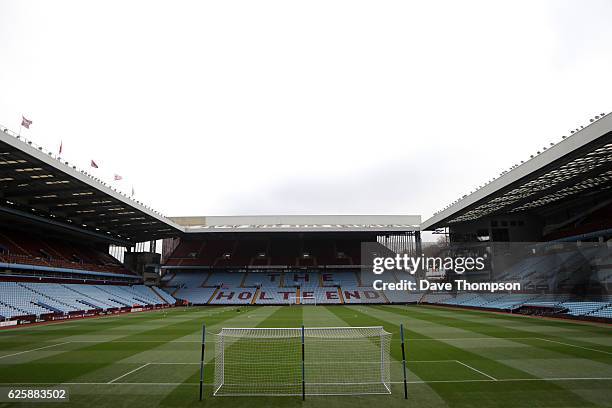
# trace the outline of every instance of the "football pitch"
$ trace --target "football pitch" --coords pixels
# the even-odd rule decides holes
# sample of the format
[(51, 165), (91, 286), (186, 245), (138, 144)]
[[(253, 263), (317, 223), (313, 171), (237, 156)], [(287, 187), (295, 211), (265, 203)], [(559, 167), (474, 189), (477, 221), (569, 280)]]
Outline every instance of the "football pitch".
[[(421, 306), (354, 305), (350, 306), (235, 306), (179, 308), (143, 313), (79, 320), (0, 331), (0, 387), (40, 388), (58, 385), (69, 389), (70, 402), (56, 406), (119, 407), (184, 406), (205, 407), (371, 407), (377, 404), (387, 407), (571, 407), (612, 406), (612, 333), (611, 326), (513, 316), (486, 312)], [(253, 327), (264, 328), (299, 327), (303, 324), (307, 327), (344, 326), (382, 326), (391, 334), (391, 395), (327, 396), (308, 396), (304, 402), (298, 397), (213, 397), (215, 334), (225, 327)], [(198, 402), (201, 323), (207, 324), (207, 347), (205, 373), (205, 400)], [(405, 325), (409, 400), (404, 400), (399, 329), (400, 322)], [(29, 403), (36, 408), (41, 403)], [(286, 358), (279, 352), (278, 359)]]

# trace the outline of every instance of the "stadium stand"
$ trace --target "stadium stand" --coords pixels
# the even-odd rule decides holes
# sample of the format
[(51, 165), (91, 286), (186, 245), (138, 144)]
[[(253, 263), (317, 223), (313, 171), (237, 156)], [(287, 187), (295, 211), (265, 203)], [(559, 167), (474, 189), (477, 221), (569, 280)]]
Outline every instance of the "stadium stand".
[(125, 286), (113, 285), (99, 285), (46, 283), (18, 282), (0, 282), (0, 317), (8, 319), (20, 316), (39, 316), (53, 314), (66, 314), (94, 310), (105, 310), (139, 306), (168, 305), (174, 304), (176, 301), (173, 297), (166, 293), (163, 300), (152, 288), (142, 285)]
[[(314, 298), (317, 304), (366, 303), (389, 303), (384, 294), (367, 287), (359, 287), (355, 272), (341, 271), (291, 270), (289, 271), (259, 271), (237, 272), (214, 271), (205, 273), (199, 272), (178, 272), (164, 289), (178, 298), (196, 304), (289, 304), (291, 297), (306, 298)], [(402, 294), (398, 293), (394, 300), (398, 303), (416, 302), (417, 298), (408, 293)]]
[(225, 305), (234, 304), (250, 304), (254, 302), (256, 293), (256, 288), (241, 288), (237, 287), (231, 288), (228, 287), (217, 290), (213, 295), (209, 303), (210, 304), (221, 304)]
[(213, 294), (216, 292), (217, 288), (211, 288), (209, 287), (205, 288), (199, 287), (194, 288), (182, 288), (177, 290), (172, 293), (176, 298), (184, 300), (192, 304), (198, 304), (200, 305), (209, 303)]
[[(124, 196), (88, 175), (8, 133), (0, 131), (2, 196), (0, 203), (0, 319), (9, 319), (21, 316), (71, 315), (89, 311), (108, 311), (173, 304), (178, 301), (201, 305), (284, 305), (309, 298), (318, 305), (344, 304), (422, 303), (458, 307), (481, 308), (518, 313), (547, 313), (572, 317), (607, 319), (612, 315), (611, 287), (612, 279), (612, 199), (609, 193), (612, 182), (612, 117), (608, 115), (544, 152), (457, 201), (421, 224), (420, 216), (294, 216), (184, 217), (168, 218)], [(496, 259), (485, 270), (461, 276), (472, 282), (519, 282), (523, 289), (513, 293), (464, 292), (379, 291), (372, 288), (376, 275), (360, 273), (368, 254), (362, 254), (362, 242), (378, 245), (372, 253), (421, 254), (420, 229), (441, 233), (452, 248), (442, 249), (453, 255), (485, 254)], [(453, 270), (419, 270), (416, 276), (391, 274), (393, 282), (429, 278), (444, 282), (453, 282)], [(163, 239), (162, 260), (144, 257), (141, 262), (121, 262), (109, 253), (113, 247), (123, 249), (126, 257), (149, 251), (153, 255), (157, 239)], [(509, 243), (532, 243), (515, 251)], [(42, 175), (51, 182), (35, 181)], [(493, 248), (497, 242), (507, 246)]]
[(0, 262), (8, 264), (20, 264), (59, 268), (132, 275), (130, 271), (125, 268), (114, 258), (106, 252), (95, 247), (61, 240), (56, 238), (50, 239), (39, 237), (33, 234), (15, 231), (3, 230), (0, 234)]
[(483, 273), (467, 273), (459, 278), (450, 273), (442, 273), (438, 278), (446, 282), (465, 279), (471, 282), (517, 282), (522, 286), (519, 293), (425, 293), (420, 302), (461, 307), (474, 307), (529, 314), (600, 319), (609, 318), (612, 271), (612, 167), (612, 115), (602, 115), (591, 120), (589, 125), (575, 131), (557, 144), (512, 167), (474, 191), (461, 197), (422, 223), (422, 229), (437, 232), (443, 239), (440, 246), (451, 255), (478, 248), (488, 256), (489, 268)]

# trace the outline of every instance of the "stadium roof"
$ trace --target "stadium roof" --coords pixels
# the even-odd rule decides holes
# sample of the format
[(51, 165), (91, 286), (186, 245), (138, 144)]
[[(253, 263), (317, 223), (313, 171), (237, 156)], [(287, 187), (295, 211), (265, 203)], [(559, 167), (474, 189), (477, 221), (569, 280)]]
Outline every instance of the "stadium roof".
[(1, 126), (0, 131), (0, 212), (6, 215), (24, 217), (34, 221), (82, 232), (123, 245), (176, 235), (183, 229), (159, 213), (128, 197), (87, 173), (73, 166)]
[(418, 231), (421, 220), (421, 216), (411, 215), (263, 215), (261, 216), (220, 216), (198, 217), (171, 217), (173, 221), (184, 227), (185, 232), (190, 233), (225, 232), (382, 232), (399, 232)]
[(535, 210), (567, 198), (612, 188), (612, 114), (597, 116), (588, 126), (577, 130), (570, 136), (533, 156), (530, 160), (513, 167), (474, 192), (461, 198), (443, 210), (436, 213), (422, 224), (422, 230), (431, 230), (498, 214), (504, 214)]

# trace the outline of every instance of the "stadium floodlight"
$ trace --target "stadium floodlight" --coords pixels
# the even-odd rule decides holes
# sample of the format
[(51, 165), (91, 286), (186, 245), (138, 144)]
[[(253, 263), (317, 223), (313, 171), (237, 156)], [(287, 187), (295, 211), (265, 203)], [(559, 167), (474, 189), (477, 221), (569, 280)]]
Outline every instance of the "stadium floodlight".
[(390, 334), (381, 326), (375, 327), (247, 328), (223, 328), (217, 336), (215, 358), (214, 396), (286, 396), (335, 395), (390, 394)]

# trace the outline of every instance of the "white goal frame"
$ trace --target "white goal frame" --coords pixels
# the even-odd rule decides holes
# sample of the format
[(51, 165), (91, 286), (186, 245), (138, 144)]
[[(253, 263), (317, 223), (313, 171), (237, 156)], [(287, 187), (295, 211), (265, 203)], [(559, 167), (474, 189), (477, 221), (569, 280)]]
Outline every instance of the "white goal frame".
[(386, 332), (382, 326), (369, 327), (250, 328), (224, 328), (217, 334), (213, 396), (278, 396), (341, 395), (391, 394), (390, 367), (390, 345), (391, 333)]

